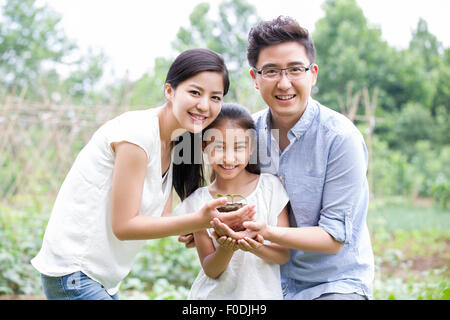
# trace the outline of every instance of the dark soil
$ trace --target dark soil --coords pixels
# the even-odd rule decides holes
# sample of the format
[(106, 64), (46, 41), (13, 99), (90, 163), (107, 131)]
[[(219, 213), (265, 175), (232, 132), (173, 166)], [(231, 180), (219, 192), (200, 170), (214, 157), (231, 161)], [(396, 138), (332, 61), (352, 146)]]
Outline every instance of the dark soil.
[(216, 208), (220, 212), (230, 212), (238, 210), (244, 206), (244, 204), (242, 203), (228, 203), (224, 205)]
[[(439, 269), (447, 267), (450, 265), (450, 258), (448, 254), (447, 254), (450, 250), (450, 240), (444, 238), (445, 248), (426, 256), (416, 256), (408, 258), (402, 259), (399, 263), (408, 263), (409, 265), (408, 270), (413, 274), (419, 275), (423, 272), (428, 270)], [(381, 271), (385, 276), (389, 276), (408, 277), (409, 275), (403, 268), (399, 268), (397, 263), (394, 265), (387, 261), (384, 261), (381, 265)], [(447, 268), (443, 273), (450, 275), (450, 269)], [(409, 249), (405, 248), (404, 252), (406, 256)]]

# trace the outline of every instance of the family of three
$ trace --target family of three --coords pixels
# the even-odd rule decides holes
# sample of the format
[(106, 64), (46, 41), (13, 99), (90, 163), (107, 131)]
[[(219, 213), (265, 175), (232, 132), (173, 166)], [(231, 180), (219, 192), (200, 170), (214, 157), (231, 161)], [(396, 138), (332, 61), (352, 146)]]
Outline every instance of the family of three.
[[(47, 299), (117, 299), (120, 282), (130, 272), (135, 256), (148, 239), (176, 236), (188, 247), (196, 247), (202, 268), (189, 293), (189, 299), (371, 299), (374, 263), (366, 220), (369, 196), (366, 174), (368, 159), (363, 136), (349, 120), (314, 100), (310, 95), (318, 75), (314, 45), (309, 33), (292, 18), (281, 16), (274, 20), (257, 23), (249, 32), (247, 53), (251, 77), (268, 108), (252, 115), (241, 105), (222, 102), (229, 88), (228, 72), (221, 55), (206, 49), (191, 49), (180, 54), (170, 66), (164, 86), (166, 101), (161, 107), (124, 113), (101, 126), (76, 158), (59, 191), (45, 233), (41, 250), (31, 263), (40, 273), (44, 291)], [(227, 194), (239, 194), (248, 204), (233, 212), (221, 212), (217, 208), (228, 203)], [(172, 211), (173, 188), (182, 202)]]

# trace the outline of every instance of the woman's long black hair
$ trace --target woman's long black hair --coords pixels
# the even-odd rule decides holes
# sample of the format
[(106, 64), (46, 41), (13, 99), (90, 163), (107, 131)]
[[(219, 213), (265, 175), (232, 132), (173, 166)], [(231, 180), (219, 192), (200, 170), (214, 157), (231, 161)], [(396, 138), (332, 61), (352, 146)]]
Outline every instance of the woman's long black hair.
[[(202, 133), (194, 134), (188, 131), (181, 135), (174, 144), (175, 149), (178, 144), (185, 142), (182, 146), (190, 145), (190, 148), (180, 148), (177, 155), (184, 160), (180, 163), (173, 162), (173, 186), (182, 201), (198, 188), (205, 185), (205, 181), (201, 159), (202, 155), (201, 142)], [(182, 52), (174, 61), (169, 69), (165, 82), (170, 84), (174, 90), (182, 82), (194, 76), (199, 73), (206, 71), (218, 72), (222, 74), (224, 87), (224, 97), (229, 89), (229, 77), (227, 68), (222, 57), (215, 52), (207, 49), (193, 49)], [(184, 150), (190, 153), (184, 155)], [(198, 143), (194, 143), (196, 138)]]

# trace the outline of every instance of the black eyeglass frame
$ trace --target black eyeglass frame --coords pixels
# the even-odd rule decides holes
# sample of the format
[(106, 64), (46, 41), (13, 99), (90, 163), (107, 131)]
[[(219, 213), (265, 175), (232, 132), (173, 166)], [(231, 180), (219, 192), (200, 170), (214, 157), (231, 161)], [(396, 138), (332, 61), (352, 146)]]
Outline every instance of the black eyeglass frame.
[[(279, 75), (282, 76), (282, 72), (286, 70), (290, 69), (294, 67), (300, 67), (298, 66), (293, 66), (285, 68), (270, 67), (266, 69), (274, 69), (279, 70)], [(303, 74), (306, 74), (306, 72), (312, 69), (315, 64), (313, 63), (311, 63), (308, 67), (304, 67), (305, 69), (305, 71), (301, 73)], [(254, 71), (262, 76), (263, 69), (259, 70), (257, 68), (253, 67), (252, 68)]]

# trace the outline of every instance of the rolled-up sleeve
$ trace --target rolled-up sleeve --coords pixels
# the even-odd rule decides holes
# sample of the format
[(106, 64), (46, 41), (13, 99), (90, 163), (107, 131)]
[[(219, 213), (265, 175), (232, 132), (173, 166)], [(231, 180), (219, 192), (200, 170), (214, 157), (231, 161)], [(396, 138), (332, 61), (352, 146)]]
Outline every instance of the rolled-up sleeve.
[(345, 243), (350, 243), (352, 238), (354, 216), (356, 211), (353, 210), (360, 199), (361, 199), (363, 190), (367, 189), (363, 187), (367, 182), (366, 174), (368, 157), (366, 147), (363, 139), (359, 132), (353, 132), (343, 135), (338, 135), (331, 146), (328, 160), (327, 169), (324, 185), (322, 203), (318, 225), (326, 231), (337, 241)]

